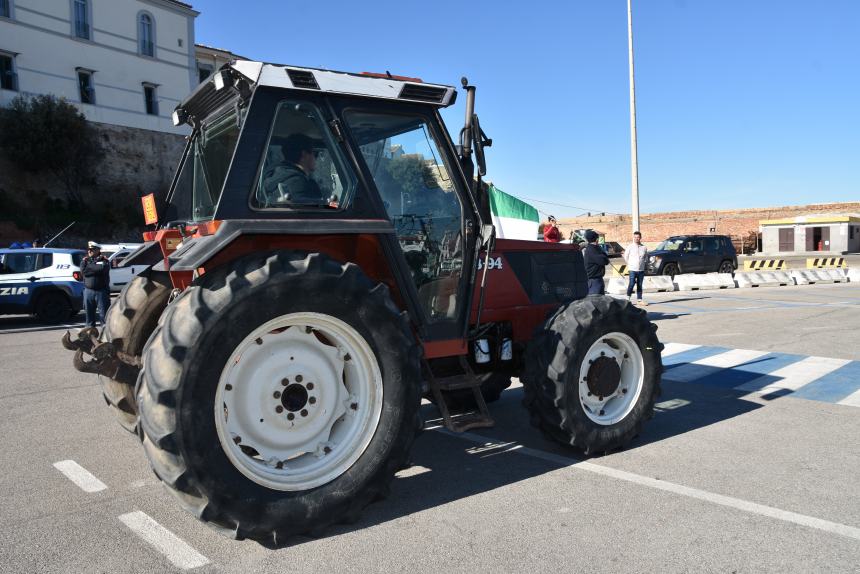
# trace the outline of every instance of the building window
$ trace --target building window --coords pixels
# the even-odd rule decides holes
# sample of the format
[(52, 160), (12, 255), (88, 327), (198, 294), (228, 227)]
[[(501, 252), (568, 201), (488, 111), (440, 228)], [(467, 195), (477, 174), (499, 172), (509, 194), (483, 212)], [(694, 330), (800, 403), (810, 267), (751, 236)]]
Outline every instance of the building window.
[(148, 115), (158, 115), (157, 86), (152, 84), (144, 84), (143, 86), (145, 105), (145, 110)]
[(214, 70), (213, 66), (198, 63), (198, 79), (200, 83), (204, 82), (211, 76)]
[(12, 55), (0, 53), (0, 89), (13, 91), (17, 91), (17, 75), (14, 68), (14, 58)]
[(93, 73), (88, 70), (79, 69), (77, 73), (80, 98), (81, 103), (88, 104), (95, 104), (95, 95), (93, 81), (92, 77)]
[(11, 0), (0, 0), (0, 17), (11, 18)]
[(73, 12), (73, 32), (76, 37), (91, 40), (90, 19), (90, 7), (89, 0), (72, 0)]
[(154, 27), (154, 21), (152, 16), (147, 13), (141, 13), (138, 18), (139, 50), (142, 55), (153, 57), (155, 56)]

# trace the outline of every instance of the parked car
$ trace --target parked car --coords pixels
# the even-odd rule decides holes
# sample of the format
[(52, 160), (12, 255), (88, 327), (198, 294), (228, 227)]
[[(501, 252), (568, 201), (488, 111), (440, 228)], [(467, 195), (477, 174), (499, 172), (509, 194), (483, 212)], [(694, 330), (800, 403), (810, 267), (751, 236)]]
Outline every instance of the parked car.
[(128, 244), (121, 246), (108, 257), (110, 264), (110, 292), (115, 293), (120, 292), (126, 284), (132, 280), (137, 275), (149, 267), (149, 265), (136, 265), (120, 266), (123, 260), (133, 252), (142, 244)]
[(0, 314), (34, 314), (42, 321), (48, 323), (56, 323), (68, 320), (79, 313), (83, 306), (83, 296), (84, 286), (80, 265), (85, 254), (84, 250), (70, 249), (36, 248), (19, 248), (17, 249), (0, 249)]
[(721, 235), (684, 235), (671, 237), (660, 243), (653, 251), (649, 252), (647, 273), (654, 275), (668, 275), (672, 276), (683, 273), (703, 273), (710, 272), (733, 273), (738, 266), (736, 251), (729, 237)]

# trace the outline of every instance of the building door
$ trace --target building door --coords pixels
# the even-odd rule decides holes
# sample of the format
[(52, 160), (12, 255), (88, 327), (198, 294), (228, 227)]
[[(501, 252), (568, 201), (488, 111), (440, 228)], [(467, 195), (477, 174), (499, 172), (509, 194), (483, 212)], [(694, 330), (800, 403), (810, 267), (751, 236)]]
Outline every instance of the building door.
[(789, 252), (794, 251), (794, 228), (779, 228), (779, 252)]
[(830, 227), (821, 227), (821, 248), (818, 250), (825, 251), (831, 251), (830, 240)]

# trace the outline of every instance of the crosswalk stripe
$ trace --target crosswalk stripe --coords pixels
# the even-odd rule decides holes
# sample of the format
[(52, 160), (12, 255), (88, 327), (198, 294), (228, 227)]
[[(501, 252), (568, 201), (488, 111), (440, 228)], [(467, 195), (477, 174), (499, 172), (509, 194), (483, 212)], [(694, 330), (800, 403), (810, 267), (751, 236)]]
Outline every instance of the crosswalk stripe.
[(666, 343), (664, 349), (661, 354), (664, 358), (686, 351), (694, 349), (699, 347), (699, 345), (693, 345), (680, 343), (676, 343), (670, 342), (671, 343)]
[(184, 541), (142, 511), (136, 511), (119, 516), (119, 520), (145, 541), (154, 547), (178, 568), (185, 570), (196, 568), (208, 564), (209, 560)]
[(860, 390), (858, 390), (838, 402), (837, 404), (853, 406), (860, 407)]
[(768, 394), (781, 391), (795, 391), (808, 384), (851, 362), (843, 359), (836, 359), (812, 356), (772, 372), (735, 388), (742, 391), (750, 391), (760, 394)]
[(732, 368), (754, 359), (769, 354), (766, 352), (754, 351), (735, 349), (704, 357), (688, 363), (680, 365), (666, 372), (664, 378), (677, 382), (691, 382), (714, 374), (719, 371)]

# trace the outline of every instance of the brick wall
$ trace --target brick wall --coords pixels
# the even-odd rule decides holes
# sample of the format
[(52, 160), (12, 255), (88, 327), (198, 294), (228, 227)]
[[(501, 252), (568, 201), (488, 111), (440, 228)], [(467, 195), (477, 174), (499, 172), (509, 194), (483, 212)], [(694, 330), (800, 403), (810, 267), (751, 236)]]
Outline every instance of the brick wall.
[[(845, 203), (832, 203), (716, 211), (709, 210), (640, 214), (640, 227), (645, 243), (658, 242), (672, 235), (691, 234), (708, 234), (711, 228), (715, 228), (715, 233), (738, 237), (747, 236), (752, 232), (759, 232), (759, 220), (785, 218), (811, 214), (860, 212), (860, 202), (849, 202)], [(617, 241), (623, 244), (631, 239), (631, 217), (627, 215), (585, 216), (559, 220), (559, 226), (567, 237), (572, 229), (592, 228), (604, 233), (607, 241)]]

